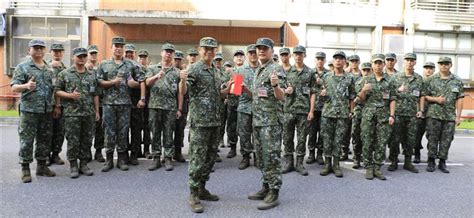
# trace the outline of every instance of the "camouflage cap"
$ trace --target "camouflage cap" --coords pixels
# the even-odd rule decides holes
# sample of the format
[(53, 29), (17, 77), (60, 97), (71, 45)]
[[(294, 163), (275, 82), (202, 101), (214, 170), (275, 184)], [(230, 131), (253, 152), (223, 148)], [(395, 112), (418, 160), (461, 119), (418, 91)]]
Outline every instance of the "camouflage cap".
[(39, 46), (46, 47), (46, 44), (44, 40), (38, 39), (33, 39), (29, 41), (28, 46), (30, 47)]
[(214, 60), (216, 60), (221, 59), (222, 61), (223, 57), (223, 56), (221, 52), (217, 52), (214, 58)]
[(385, 55), (380, 53), (375, 53), (377, 54), (372, 55), (371, 60), (373, 64), (375, 61), (380, 61), (384, 62), (386, 58), (386, 56)]
[(205, 37), (201, 39), (199, 45), (201, 47), (208, 47), (217, 48), (217, 40), (211, 37)]
[(404, 59), (412, 59), (416, 60), (417, 58), (416, 54), (412, 53), (407, 53), (404, 55)]
[(278, 60), (279, 58), (277, 54), (273, 54), (273, 58), (274, 60)]
[(256, 51), (256, 45), (255, 44), (251, 44), (247, 46), (247, 52)]
[(371, 69), (372, 66), (370, 62), (365, 62), (361, 64), (361, 68), (362, 70), (367, 69)]
[(326, 54), (323, 52), (316, 52), (315, 57), (316, 58), (326, 58)]
[(51, 43), (50, 50), (62, 50), (63, 52), (64, 48), (63, 44), (59, 43), (53, 43), (52, 45)]
[(86, 55), (88, 54), (88, 50), (85, 48), (79, 47), (77, 47), (72, 50), (72, 54), (73, 56)]
[(439, 56), (438, 63), (452, 63), (452, 59), (450, 57), (442, 56), (440, 58)]
[(349, 61), (360, 61), (360, 57), (357, 55), (350, 55), (348, 58)]
[(176, 50), (174, 55), (174, 59), (184, 59), (184, 55), (182, 51), (178, 50)]
[(112, 38), (112, 44), (121, 44), (125, 45), (126, 43), (125, 38), (124, 38), (120, 36), (116, 36)]
[(132, 52), (136, 51), (136, 49), (135, 45), (131, 44), (125, 44), (124, 47), (125, 52), (130, 51), (134, 51)]
[(334, 58), (339, 56), (344, 58), (345, 59), (346, 58), (346, 54), (342, 51), (338, 50), (340, 51), (336, 51), (333, 55), (333, 59)]
[(290, 49), (285, 47), (284, 48), (280, 48), (279, 51), (279, 53), (280, 55), (285, 54), (290, 54)]
[(273, 48), (274, 43), (272, 39), (264, 37), (262, 38), (258, 38), (256, 42), (256, 47), (261, 46), (265, 46), (271, 48)]
[(188, 55), (199, 55), (198, 51), (196, 49), (192, 48), (190, 49), (188, 49), (187, 54)]
[(140, 56), (147, 56), (148, 58), (149, 54), (148, 50), (144, 49), (142, 49), (138, 51), (137, 55)]
[(435, 68), (435, 64), (432, 62), (425, 62), (423, 66), (424, 68), (428, 67)]
[(334, 66), (333, 61), (334, 60), (330, 60), (328, 63), (328, 66)]
[(395, 53), (386, 53), (385, 56), (386, 61), (388, 59), (395, 59), (396, 61), (397, 58)]
[(98, 52), (98, 48), (97, 45), (89, 45), (88, 47), (88, 51), (89, 53)]
[(298, 45), (293, 48), (293, 53), (306, 53), (306, 49), (305, 47), (301, 45)]
[(232, 63), (233, 62), (228, 61), (224, 62), (224, 65), (222, 66), (227, 66), (232, 67), (233, 66)]
[(239, 55), (237, 54), (245, 55), (244, 51), (240, 49), (238, 49), (234, 51), (233, 56)]

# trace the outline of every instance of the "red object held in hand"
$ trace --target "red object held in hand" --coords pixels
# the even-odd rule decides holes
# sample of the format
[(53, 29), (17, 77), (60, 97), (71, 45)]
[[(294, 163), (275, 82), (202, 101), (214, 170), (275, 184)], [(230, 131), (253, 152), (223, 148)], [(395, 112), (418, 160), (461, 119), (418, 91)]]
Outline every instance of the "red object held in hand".
[(242, 90), (243, 76), (240, 74), (234, 74), (233, 77), (234, 84), (232, 86), (231, 91), (230, 89), (231, 94), (238, 96), (240, 96), (242, 94)]

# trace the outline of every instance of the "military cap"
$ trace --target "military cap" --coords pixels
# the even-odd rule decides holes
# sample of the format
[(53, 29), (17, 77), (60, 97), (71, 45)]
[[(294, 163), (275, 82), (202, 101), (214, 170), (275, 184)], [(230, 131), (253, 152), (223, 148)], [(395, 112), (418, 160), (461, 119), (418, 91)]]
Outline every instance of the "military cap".
[(63, 44), (59, 43), (53, 43), (52, 45), (51, 43), (50, 50), (64, 50), (64, 48)]
[(375, 53), (377, 54), (372, 55), (371, 59), (372, 63), (376, 61), (380, 61), (384, 62), (386, 58), (384, 54), (379, 53)]
[(112, 44), (121, 44), (125, 45), (126, 43), (124, 38), (120, 36), (116, 36), (112, 38)]
[(298, 45), (293, 48), (293, 53), (306, 53), (306, 48), (304, 46)]
[(337, 51), (333, 54), (333, 58), (334, 58), (338, 56), (343, 56), (341, 57), (346, 58), (346, 54), (342, 51)]
[(326, 58), (326, 54), (323, 52), (316, 52), (315, 57), (316, 58)]
[(223, 56), (221, 52), (217, 52), (214, 58), (214, 60), (221, 59), (222, 61), (223, 57)]
[(328, 62), (328, 66), (333, 66), (334, 64), (333, 65), (333, 60), (332, 60)]
[(435, 64), (432, 62), (425, 62), (423, 66), (424, 68), (427, 67), (435, 68)]
[(284, 48), (280, 48), (279, 51), (280, 56), (282, 54), (289, 54), (290, 53), (290, 49), (285, 47)]
[(175, 51), (175, 47), (174, 45), (169, 43), (166, 43), (162, 45), (162, 50), (170, 50)]
[(46, 47), (46, 44), (44, 40), (38, 39), (33, 39), (29, 41), (28, 46), (30, 47), (39, 46)]
[(176, 50), (174, 55), (174, 59), (184, 59), (184, 55), (182, 51), (178, 50)]
[(190, 49), (188, 49), (187, 54), (188, 55), (199, 55), (198, 51), (196, 49), (192, 48)]
[(138, 51), (137, 55), (140, 56), (149, 56), (149, 52), (145, 49), (142, 49)]
[(237, 56), (235, 55), (240, 54), (245, 55), (244, 51), (240, 49), (238, 49), (234, 51), (233, 56)]
[(360, 57), (357, 55), (350, 55), (348, 58), (349, 61), (354, 61), (352, 60), (356, 61), (360, 61)]
[(273, 58), (274, 60), (278, 60), (279, 58), (277, 54), (273, 54)]
[(404, 55), (404, 59), (412, 59), (416, 60), (417, 58), (416, 54), (412, 53), (407, 53)]
[(77, 47), (72, 50), (72, 54), (73, 56), (86, 55), (88, 54), (88, 52), (86, 48), (78, 47)]
[(135, 51), (136, 49), (135, 45), (131, 44), (126, 44), (124, 45), (124, 49), (127, 53), (127, 51)]
[(89, 53), (98, 52), (98, 48), (97, 45), (89, 45), (88, 47), (88, 51)]
[(449, 57), (443, 56), (438, 59), (438, 63), (452, 63), (452, 59)]
[(247, 52), (254, 51), (256, 51), (256, 45), (255, 44), (251, 44), (247, 46)]
[(396, 61), (397, 58), (395, 53), (386, 53), (385, 56), (386, 61), (388, 59), (395, 59)]
[(224, 61), (224, 66), (228, 66), (232, 67), (233, 66), (231, 62), (230, 61), (226, 61), (225, 63)]
[(361, 68), (362, 70), (367, 69), (371, 69), (371, 67), (372, 67), (370, 62), (365, 62), (361, 64)]
[(258, 38), (256, 42), (256, 47), (261, 46), (265, 46), (271, 48), (273, 48), (274, 43), (272, 39), (268, 38), (264, 38), (266, 37), (262, 38)]
[(208, 47), (217, 48), (217, 40), (211, 37), (205, 37), (201, 39), (199, 44), (201, 48), (202, 47)]

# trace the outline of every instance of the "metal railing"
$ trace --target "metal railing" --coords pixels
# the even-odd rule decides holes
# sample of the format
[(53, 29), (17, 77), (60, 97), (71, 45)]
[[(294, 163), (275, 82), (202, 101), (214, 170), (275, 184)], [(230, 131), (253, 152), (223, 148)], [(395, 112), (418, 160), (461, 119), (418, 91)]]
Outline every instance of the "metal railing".
[(438, 23), (442, 23), (456, 25), (474, 25), (474, 2), (462, 2), (458, 1), (446, 2), (421, 2), (417, 0), (413, 0), (410, 5), (411, 9), (416, 11), (415, 14), (415, 20), (421, 20), (425, 16), (430, 16), (434, 18), (434, 22)]
[(11, 0), (9, 6), (10, 8), (21, 9), (53, 9), (74, 10), (82, 10), (85, 8), (85, 4), (83, 0), (35, 0), (37, 1), (31, 0)]

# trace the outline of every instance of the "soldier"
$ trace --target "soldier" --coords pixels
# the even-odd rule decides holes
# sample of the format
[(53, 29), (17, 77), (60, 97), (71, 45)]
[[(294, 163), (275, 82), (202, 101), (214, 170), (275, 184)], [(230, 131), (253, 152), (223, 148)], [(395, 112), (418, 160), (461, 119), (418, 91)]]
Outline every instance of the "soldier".
[[(178, 110), (180, 114), (181, 114), (179, 118), (177, 117), (175, 122), (174, 137), (174, 147), (175, 151), (174, 152), (173, 159), (178, 162), (186, 162), (182, 154), (182, 147), (184, 147), (183, 138), (184, 140), (184, 130), (186, 125), (186, 121), (187, 111), (183, 114), (183, 108), (184, 98), (181, 98), (179, 95), (177, 99), (183, 102), (178, 102)], [(186, 69), (186, 65), (184, 62), (184, 55), (181, 51), (177, 50), (176, 49), (174, 56), (174, 67), (178, 68), (178, 70), (182, 70)]]
[(224, 71), (226, 71), (230, 69), (232, 69), (233, 65), (232, 62), (228, 61), (225, 61), (224, 64)]
[[(258, 57), (257, 57), (255, 44), (247, 45), (247, 61), (243, 67), (237, 69), (237, 73), (241, 74), (244, 78), (243, 85), (243, 92), (239, 99), (239, 102), (237, 110), (238, 112), (238, 133), (240, 140), (240, 145), (241, 147), (240, 152), (242, 156), (242, 159), (238, 167), (238, 169), (242, 170), (248, 168), (250, 164), (250, 155), (255, 152), (252, 140), (252, 98), (253, 82), (254, 76), (258, 66)], [(254, 165), (257, 166), (256, 162), (256, 158), (254, 154)]]
[(103, 118), (105, 125), (105, 138), (106, 144), (105, 148), (106, 156), (106, 160), (101, 172), (107, 172), (113, 168), (113, 158), (114, 150), (117, 149), (118, 157), (117, 164), (117, 168), (123, 171), (128, 170), (128, 165), (126, 161), (127, 157), (127, 139), (130, 122), (130, 106), (131, 102), (130, 97), (129, 87), (136, 87), (135, 75), (140, 83), (140, 93), (139, 107), (143, 107), (145, 103), (145, 86), (143, 82), (143, 76), (134, 63), (127, 59), (123, 58), (125, 41), (123, 37), (116, 36), (112, 40), (112, 45), (113, 57), (108, 60), (104, 60), (99, 66), (97, 72), (97, 77), (100, 87), (104, 89), (103, 110)]
[[(103, 109), (102, 104), (103, 94), (103, 90), (97, 85), (96, 89), (96, 93), (99, 98), (99, 120), (95, 122), (94, 145), (95, 151), (94, 155), (94, 159), (99, 162), (106, 162), (102, 154), (102, 150), (104, 147), (104, 128), (102, 116), (103, 116)], [(97, 71), (99, 63), (97, 56), (98, 54), (98, 49), (96, 45), (88, 45), (88, 55), (87, 62), (85, 66), (87, 70), (91, 72), (95, 75), (97, 75)]]
[[(355, 103), (355, 107), (353, 112), (352, 123), (352, 140), (354, 156), (353, 157), (353, 167), (351, 167), (355, 169), (359, 169), (361, 160), (362, 150), (361, 127), (362, 114), (362, 110), (364, 106), (364, 103), (360, 102), (356, 96)], [(361, 79), (371, 75), (372, 66), (370, 62), (365, 62), (361, 64), (361, 68), (362, 72), (361, 77), (356, 80), (355, 90), (361, 90), (364, 84), (360, 83)]]
[(397, 73), (398, 72), (395, 68), (395, 66), (397, 62), (397, 58), (395, 53), (388, 53), (385, 55), (385, 59), (386, 65), (384, 71), (387, 75), (391, 76)]
[(328, 67), (330, 72), (333, 72), (334, 71), (334, 67), (333, 60), (330, 60), (328, 63)]
[(20, 102), (20, 121), (18, 130), (19, 134), (20, 142), (19, 161), (22, 167), (21, 174), (21, 179), (23, 183), (28, 183), (32, 181), (29, 165), (33, 162), (33, 144), (36, 140), (34, 157), (37, 161), (37, 166), (36, 175), (41, 176), (54, 177), (56, 174), (47, 167), (46, 161), (49, 157), (49, 151), (52, 134), (53, 87), (52, 80), (52, 71), (44, 60), (46, 42), (39, 39), (32, 39), (28, 44), (29, 48), (28, 52), (30, 56), (23, 62), (18, 65), (15, 69), (11, 83), (12, 92), (21, 93)]
[[(54, 163), (58, 165), (63, 165), (64, 161), (59, 157), (59, 153), (61, 152), (64, 141), (64, 120), (62, 117), (62, 112), (63, 108), (61, 105), (60, 99), (54, 99), (53, 104), (59, 106), (53, 108), (53, 121), (52, 140), (50, 149), (51, 155), (47, 161), (47, 165)], [(57, 77), (60, 72), (66, 68), (62, 60), (64, 55), (64, 48), (62, 44), (58, 43), (53, 43), (50, 48), (50, 52), (52, 59), (48, 63), (49, 67), (53, 69), (53, 84), (57, 79)]]
[(392, 162), (388, 168), (389, 171), (394, 171), (398, 169), (398, 156), (400, 152), (400, 142), (403, 148), (403, 153), (405, 157), (403, 168), (414, 173), (418, 173), (418, 171), (412, 163), (412, 156), (414, 144), (416, 143), (416, 138), (418, 118), (422, 117), (422, 113), (418, 106), (421, 105), (423, 84), (423, 80), (421, 76), (413, 71), (416, 64), (416, 54), (412, 53), (406, 53), (404, 57), (404, 71), (394, 74), (391, 78), (391, 84), (397, 89), (398, 103), (395, 112), (396, 117), (395, 118), (396, 122), (393, 128), (392, 135), (392, 139), (390, 143), (390, 151), (389, 158)]
[(258, 160), (262, 174), (262, 180), (263, 182), (262, 189), (247, 196), (251, 200), (264, 200), (257, 205), (257, 209), (264, 210), (273, 208), (279, 205), (279, 191), (282, 185), (281, 164), (281, 141), (283, 118), (283, 106), (285, 83), (285, 75), (281, 67), (272, 60), (273, 48), (273, 41), (268, 38), (260, 38), (256, 40), (257, 53), (260, 64), (253, 81), (252, 103), (253, 127), (253, 131), (254, 143)]
[[(224, 139), (225, 131), (226, 131), (227, 113), (228, 101), (227, 96), (225, 99), (221, 99), (222, 103), (222, 107), (220, 107), (221, 124), (218, 137), (219, 137), (219, 146), (221, 147), (225, 147)], [(216, 52), (216, 54), (214, 58), (214, 63), (221, 77), (221, 81), (220, 82), (221, 84), (225, 84), (230, 78), (230, 69), (226, 71), (224, 70), (222, 53), (220, 52)], [(222, 159), (221, 159), (219, 154), (217, 154), (215, 162), (222, 162)], [(220, 152), (219, 148), (217, 152)]]
[[(428, 78), (425, 83), (426, 96), (425, 97), (429, 104), (427, 109), (426, 116), (427, 117), (426, 126), (428, 142), (428, 165), (426, 169), (429, 173), (435, 171), (435, 159), (439, 157), (439, 163), (438, 168), (444, 173), (450, 173), (446, 168), (446, 161), (448, 158), (448, 154), (451, 143), (454, 137), (455, 127), (461, 123), (460, 117), (462, 112), (464, 93), (462, 80), (451, 72), (452, 62), (451, 58), (447, 57), (440, 57), (438, 61), (439, 72)], [(424, 109), (424, 101), (420, 106)]]
[[(320, 165), (324, 165), (323, 154), (323, 144), (321, 134), (321, 116), (324, 103), (328, 98), (324, 96), (319, 96), (316, 101), (314, 119), (310, 122), (309, 133), (308, 146), (309, 154), (308, 158), (306, 162), (307, 164), (311, 164), (316, 162)], [(329, 71), (323, 67), (326, 61), (326, 54), (323, 52), (317, 52), (315, 56), (316, 66), (314, 70), (316, 74), (317, 78), (317, 82), (316, 87), (317, 85), (318, 89), (321, 84), (321, 80)], [(315, 152), (316, 148), (319, 149)], [(315, 159), (315, 153), (317, 154)]]
[(171, 162), (175, 149), (173, 138), (173, 132), (174, 131), (176, 119), (180, 119), (181, 113), (178, 109), (178, 96), (179, 69), (172, 65), (173, 57), (175, 50), (174, 45), (167, 43), (162, 45), (162, 51), (161, 53), (162, 59), (160, 64), (150, 66), (145, 78), (146, 85), (150, 88), (150, 93), (151, 93), (149, 106), (150, 110), (150, 116), (149, 121), (152, 133), (152, 151), (153, 161), (148, 170), (153, 171), (161, 167), (161, 162), (162, 146), (163, 150), (165, 163), (165, 170), (169, 171), (173, 170), (173, 166)]
[[(55, 95), (60, 97), (64, 106), (65, 128), (65, 133), (67, 141), (67, 158), (70, 164), (70, 178), (78, 178), (80, 173), (92, 177), (93, 173), (87, 165), (89, 159), (91, 159), (90, 148), (92, 144), (92, 138), (94, 134), (95, 122), (100, 119), (99, 108), (99, 98), (96, 91), (97, 84), (96, 75), (85, 67), (87, 60), (88, 51), (84, 48), (74, 48), (72, 52), (73, 58), (73, 65), (59, 74), (55, 86)], [(78, 160), (80, 160), (80, 166), (78, 169)]]
[(362, 111), (361, 132), (362, 136), (364, 165), (366, 169), (365, 178), (371, 180), (375, 177), (381, 180), (386, 179), (381, 170), (381, 167), (385, 158), (385, 146), (390, 136), (391, 128), (395, 121), (396, 91), (390, 83), (388, 74), (383, 73), (385, 55), (381, 54), (374, 54), (372, 57), (372, 62), (373, 74), (365, 77), (359, 82), (357, 102), (365, 103)]
[(210, 172), (214, 165), (218, 147), (219, 138), (214, 136), (219, 135), (219, 127), (221, 126), (220, 115), (221, 101), (227, 94), (230, 87), (230, 83), (228, 83), (228, 88), (221, 91), (221, 76), (218, 70), (212, 62), (217, 50), (217, 41), (213, 38), (209, 37), (205, 37), (200, 40), (199, 49), (201, 60), (190, 66), (188, 70), (182, 70), (180, 74), (179, 91), (182, 96), (189, 91), (190, 105), (190, 115), (191, 123), (190, 127), (189, 170), (189, 179), (190, 195), (188, 201), (192, 211), (196, 213), (200, 213), (204, 210), (199, 200), (216, 201), (220, 200), (218, 196), (210, 193), (205, 186), (210, 177)]
[[(140, 119), (141, 126), (140, 124), (141, 131), (139, 132), (143, 132), (143, 136), (139, 133), (139, 144), (143, 144), (143, 153), (140, 151), (138, 151), (139, 157), (143, 157), (147, 159), (153, 159), (150, 151), (151, 139), (149, 124), (148, 122), (149, 118), (149, 108), (148, 106), (150, 98), (150, 91), (146, 86), (145, 93), (146, 98), (145, 101), (145, 105), (142, 109), (142, 116)], [(142, 49), (137, 52), (138, 57), (138, 63), (140, 67), (141, 72), (146, 75), (150, 64), (149, 53), (147, 49)], [(141, 150), (140, 145), (138, 150)]]
[[(296, 170), (300, 174), (304, 176), (308, 176), (308, 173), (302, 164), (306, 153), (306, 142), (308, 131), (309, 122), (313, 121), (314, 115), (314, 110), (316, 95), (316, 74), (307, 66), (303, 62), (306, 55), (306, 48), (300, 45), (296, 45), (293, 50), (293, 59), (295, 60), (295, 64), (290, 69), (287, 74), (287, 87), (285, 91), (284, 115), (283, 140), (286, 163), (282, 170), (283, 174)], [(296, 165), (294, 162), (294, 155), (295, 151), (294, 140), (295, 128), (297, 133), (296, 160)]]
[(187, 59), (188, 63), (187, 65), (195, 64), (194, 63), (198, 61), (199, 54), (197, 50), (193, 48), (189, 49), (188, 48), (187, 55)]
[(272, 56), (273, 61), (277, 64), (279, 64), (279, 58), (277, 54), (273, 54), (273, 58)]
[(288, 48), (281, 48), (279, 51), (279, 52), (281, 63), (282, 68), (286, 74), (287, 74), (291, 67), (290, 60), (290, 49)]
[[(423, 116), (419, 118), (418, 131), (417, 129), (416, 141), (414, 149), (414, 156), (413, 163), (420, 163), (420, 150), (423, 149), (422, 142), (423, 135), (425, 134), (426, 128), (426, 119), (424, 115)], [(429, 77), (433, 75), (435, 68), (435, 64), (432, 62), (426, 62), (423, 66), (424, 69), (423, 74), (423, 80), (426, 81)], [(420, 110), (426, 112), (428, 104), (425, 103), (424, 108), (420, 108)], [(425, 83), (422, 85), (425, 86)]]

